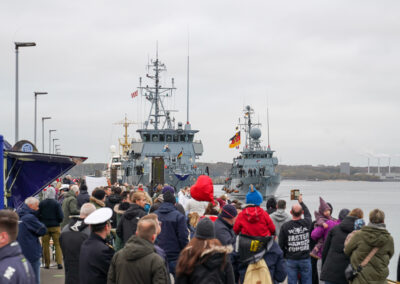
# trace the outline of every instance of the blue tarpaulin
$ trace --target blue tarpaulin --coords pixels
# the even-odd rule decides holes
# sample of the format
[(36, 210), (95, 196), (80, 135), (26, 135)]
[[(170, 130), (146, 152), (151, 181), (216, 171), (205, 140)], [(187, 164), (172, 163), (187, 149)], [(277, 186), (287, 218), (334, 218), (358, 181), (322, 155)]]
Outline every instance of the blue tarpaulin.
[(4, 159), (6, 159), (6, 164), (5, 173), (6, 181), (5, 185), (6, 189), (8, 207), (18, 208), (24, 201), (27, 197), (36, 195), (44, 188), (56, 179), (64, 174), (76, 165), (83, 162), (88, 158), (84, 157), (80, 157), (39, 153), (34, 152), (4, 151)]

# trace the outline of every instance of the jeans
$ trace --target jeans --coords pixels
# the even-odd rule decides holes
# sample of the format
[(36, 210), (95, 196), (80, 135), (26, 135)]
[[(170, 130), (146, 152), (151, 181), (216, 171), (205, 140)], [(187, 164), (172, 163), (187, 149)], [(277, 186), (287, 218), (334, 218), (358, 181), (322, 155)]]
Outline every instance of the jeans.
[(33, 262), (30, 262), (33, 270), (35, 274), (35, 276), (36, 284), (40, 284), (40, 268), (41, 262), (40, 257), (39, 259)]
[(168, 262), (169, 270), (169, 271), (173, 276), (175, 279), (175, 270), (177, 262), (177, 260), (173, 260)]
[(60, 228), (59, 226), (57, 227), (48, 227), (47, 229), (47, 233), (42, 237), (43, 255), (46, 268), (50, 266), (50, 241), (51, 237), (53, 239), (53, 243), (55, 247), (56, 260), (57, 264), (63, 264), (62, 253), (59, 240), (60, 234)]
[(304, 284), (312, 284), (312, 275), (311, 262), (310, 257), (306, 259), (295, 260), (289, 259), (287, 261), (288, 283), (289, 284), (297, 284), (298, 280), (298, 274), (300, 274), (301, 278), (301, 283)]

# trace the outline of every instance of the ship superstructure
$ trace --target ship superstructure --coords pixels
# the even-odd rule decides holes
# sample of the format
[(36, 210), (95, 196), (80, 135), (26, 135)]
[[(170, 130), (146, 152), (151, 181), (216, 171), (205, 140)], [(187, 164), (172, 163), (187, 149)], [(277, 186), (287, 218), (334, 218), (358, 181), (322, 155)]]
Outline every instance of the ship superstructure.
[(245, 132), (245, 142), (239, 156), (233, 159), (233, 164), (225, 185), (227, 189), (230, 189), (232, 195), (243, 200), (248, 191), (248, 189), (251, 183), (260, 191), (264, 199), (268, 198), (274, 195), (280, 183), (280, 175), (275, 171), (278, 164), (278, 159), (274, 155), (275, 151), (271, 150), (270, 145), (266, 147), (261, 145), (261, 131), (259, 127), (262, 124), (252, 122), (254, 111), (250, 106), (246, 106), (244, 110), (244, 123), (239, 123), (238, 127)]
[(148, 67), (148, 74), (146, 74), (146, 80), (151, 82), (145, 85), (140, 77), (138, 90), (140, 95), (150, 102), (150, 111), (147, 119), (137, 131), (140, 135), (140, 139), (133, 139), (128, 154), (128, 158), (122, 162), (124, 173), (123, 178), (123, 182), (136, 185), (140, 183), (153, 187), (157, 184), (162, 184), (167, 183), (179, 189), (183, 187), (192, 185), (200, 174), (202, 174), (202, 170), (197, 167), (196, 161), (203, 152), (203, 146), (201, 141), (195, 140), (195, 135), (199, 130), (192, 130), (188, 118), (186, 123), (178, 122), (176, 128), (175, 120), (172, 116), (172, 111), (166, 109), (164, 100), (173, 96), (175, 90), (174, 79), (171, 79), (171, 87), (160, 86), (161, 75), (166, 69), (165, 64), (160, 61), (157, 54), (156, 59), (151, 61)]

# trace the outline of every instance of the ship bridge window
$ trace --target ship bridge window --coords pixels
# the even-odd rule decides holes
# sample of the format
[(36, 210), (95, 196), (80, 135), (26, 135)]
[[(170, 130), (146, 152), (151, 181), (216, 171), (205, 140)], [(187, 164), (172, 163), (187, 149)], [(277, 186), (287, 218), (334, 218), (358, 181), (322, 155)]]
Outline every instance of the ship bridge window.
[(152, 141), (154, 142), (158, 142), (159, 140), (158, 134), (154, 134), (156, 135), (152, 135)]
[(267, 158), (272, 158), (272, 153), (268, 154), (267, 153)]
[(149, 142), (150, 140), (150, 134), (143, 134), (143, 138), (144, 142)]
[(187, 136), (185, 135), (180, 135), (180, 141), (183, 142), (187, 142)]
[(262, 155), (258, 154), (257, 153), (256, 158), (260, 158), (261, 156)]
[(174, 135), (173, 138), (173, 142), (179, 142), (179, 136), (178, 135)]
[(164, 142), (165, 140), (165, 135), (164, 134), (160, 134), (159, 139), (160, 137), (160, 142)]
[(193, 142), (194, 136), (193, 134), (189, 134), (188, 136), (188, 140), (189, 142)]
[(166, 140), (167, 142), (171, 142), (172, 140), (172, 136), (170, 135), (166, 135)]

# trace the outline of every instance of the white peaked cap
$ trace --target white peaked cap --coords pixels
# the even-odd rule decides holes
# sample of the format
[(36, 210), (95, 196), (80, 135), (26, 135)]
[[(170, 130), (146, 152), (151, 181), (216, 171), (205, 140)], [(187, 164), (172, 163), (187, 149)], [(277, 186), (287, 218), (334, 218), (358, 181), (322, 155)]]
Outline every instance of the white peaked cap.
[(105, 207), (106, 208), (101, 208), (96, 210), (87, 217), (84, 220), (85, 223), (89, 225), (95, 225), (104, 223), (111, 219), (113, 212), (111, 208)]

